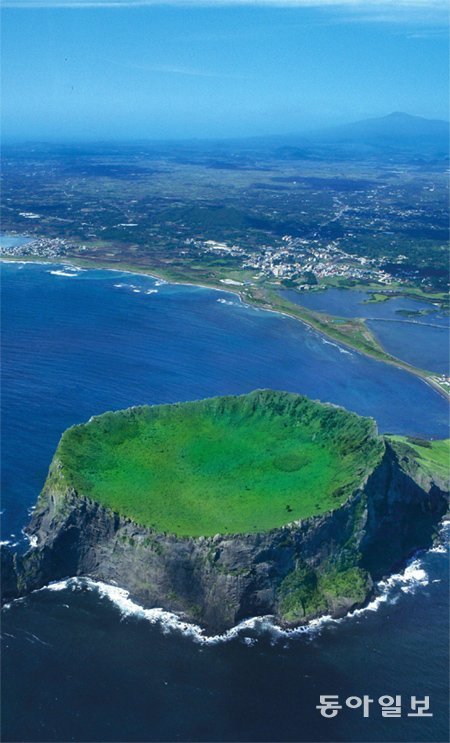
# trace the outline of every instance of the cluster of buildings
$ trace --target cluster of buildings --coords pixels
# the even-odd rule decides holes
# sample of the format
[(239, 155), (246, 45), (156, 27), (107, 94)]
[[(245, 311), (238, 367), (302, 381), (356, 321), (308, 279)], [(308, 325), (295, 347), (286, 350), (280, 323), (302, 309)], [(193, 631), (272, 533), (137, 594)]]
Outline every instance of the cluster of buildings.
[(66, 254), (70, 249), (74, 249), (75, 246), (60, 238), (32, 238), (18, 245), (6, 246), (1, 246), (1, 254), (19, 258), (20, 257), (33, 256), (45, 258), (54, 258)]
[(306, 274), (313, 274), (318, 279), (338, 277), (360, 280), (370, 280), (389, 285), (393, 280), (392, 275), (379, 267), (380, 261), (344, 252), (334, 240), (325, 245), (319, 240), (311, 240), (284, 235), (281, 239), (281, 246), (261, 246), (258, 252), (250, 252), (237, 245), (228, 246), (224, 243), (211, 240), (201, 241), (191, 239), (185, 242), (198, 248), (203, 252), (226, 256), (241, 257), (243, 268), (255, 270), (264, 276), (281, 280), (295, 280)]
[(183, 242), (187, 245), (201, 250), (201, 252), (224, 256), (240, 257), (242, 258), (249, 254), (244, 249), (237, 245), (228, 246), (226, 243), (212, 240), (207, 240), (205, 241), (192, 238), (188, 238)]
[(450, 395), (450, 377), (444, 374), (441, 374), (441, 375), (433, 377), (432, 376), (432, 380), (436, 383)]
[(260, 257), (252, 261), (252, 267), (259, 268), (265, 273), (284, 279), (292, 279), (302, 274), (313, 273), (317, 279), (340, 277), (351, 279), (360, 279), (371, 280), (386, 284), (391, 283), (393, 277), (387, 272), (379, 268), (379, 261), (348, 253), (341, 249), (335, 241), (331, 241), (325, 245), (320, 240), (309, 240), (302, 238), (295, 238), (287, 235), (282, 238), (283, 247), (277, 248), (267, 251)]
[[(238, 258), (243, 269), (250, 269), (257, 272), (262, 277), (296, 281), (300, 286), (309, 287), (309, 282), (302, 284), (302, 278), (313, 275), (317, 280), (338, 277), (357, 280), (368, 280), (388, 285), (393, 281), (392, 275), (380, 268), (381, 261), (347, 253), (334, 240), (326, 244), (317, 239), (296, 238), (285, 234), (278, 245), (262, 245), (256, 250), (249, 250), (235, 244), (231, 245), (213, 240), (202, 240), (189, 238), (183, 242), (189, 249), (181, 253), (190, 253), (192, 249), (219, 256)], [(53, 258), (86, 249), (85, 246), (74, 245), (63, 238), (42, 238), (31, 238), (26, 242), (19, 245), (2, 248), (3, 254), (16, 257), (27, 256), (35, 256), (45, 258)]]

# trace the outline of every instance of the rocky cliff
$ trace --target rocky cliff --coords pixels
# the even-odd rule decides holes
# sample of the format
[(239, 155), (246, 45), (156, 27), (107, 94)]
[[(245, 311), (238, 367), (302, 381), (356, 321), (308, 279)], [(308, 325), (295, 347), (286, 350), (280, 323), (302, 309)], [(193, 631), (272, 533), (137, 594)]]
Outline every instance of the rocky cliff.
[(270, 614), (285, 623), (299, 623), (323, 613), (339, 615), (365, 602), (371, 593), (373, 581), (399, 565), (416, 549), (430, 547), (438, 524), (447, 508), (447, 486), (443, 478), (423, 470), (412, 448), (385, 438), (383, 457), (344, 504), (329, 512), (259, 533), (197, 537), (183, 537), (157, 531), (141, 526), (71, 489), (58, 487), (58, 460), (53, 462), (48, 483), (40, 497), (27, 531), (32, 546), (23, 557), (4, 555), (3, 592), (6, 599), (25, 594), (52, 581), (71, 576), (88, 576), (126, 588), (137, 601), (149, 607), (157, 606), (177, 612), (213, 631), (221, 631), (250, 616)]

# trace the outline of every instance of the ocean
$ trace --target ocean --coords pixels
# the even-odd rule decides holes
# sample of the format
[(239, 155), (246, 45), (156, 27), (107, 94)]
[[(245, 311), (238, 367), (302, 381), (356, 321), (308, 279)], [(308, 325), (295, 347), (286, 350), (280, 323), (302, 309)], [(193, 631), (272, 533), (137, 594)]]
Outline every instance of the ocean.
[[(412, 557), (406, 569), (378, 587), (378, 595), (367, 608), (339, 621), (323, 620), (294, 632), (283, 632), (268, 619), (250, 621), (223, 636), (209, 639), (201, 630), (159, 610), (143, 611), (120, 589), (79, 579), (56, 584), (13, 603), (2, 611), (3, 737), (5, 741), (443, 741), (447, 740), (447, 695), (448, 559), (443, 548)], [(299, 392), (375, 418), (381, 431), (436, 437), (448, 436), (448, 407), (445, 399), (416, 377), (338, 346), (293, 319), (247, 307), (230, 293), (169, 284), (144, 276), (101, 270), (78, 270), (62, 265), (6, 263), (2, 265), (2, 477), (3, 539), (23, 549), (27, 546), (22, 531), (44, 481), (58, 439), (66, 427), (102, 412), (138, 404), (170, 402), (269, 387)], [(399, 719), (382, 718), (377, 698), (384, 694), (402, 695), (403, 711)], [(344, 707), (333, 720), (323, 718), (316, 708), (321, 694), (337, 694)], [(429, 696), (432, 717), (409, 718), (411, 696)], [(353, 695), (373, 698), (368, 719), (357, 709), (346, 708), (345, 699)]]

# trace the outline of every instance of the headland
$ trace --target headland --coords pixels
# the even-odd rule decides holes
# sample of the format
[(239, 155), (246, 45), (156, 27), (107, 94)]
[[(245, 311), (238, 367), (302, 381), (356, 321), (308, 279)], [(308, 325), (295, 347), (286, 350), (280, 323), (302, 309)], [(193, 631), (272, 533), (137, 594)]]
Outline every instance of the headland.
[(145, 606), (169, 609), (218, 632), (250, 616), (271, 614), (282, 623), (297, 624), (327, 613), (338, 616), (365, 602), (371, 594), (374, 581), (387, 574), (418, 549), (431, 546), (435, 531), (447, 507), (449, 442), (426, 442), (378, 435), (375, 423), (332, 405), (314, 402), (298, 394), (260, 390), (247, 394), (172, 405), (133, 408), (96, 417), (65, 432), (55, 453), (46, 482), (27, 530), (32, 547), (23, 557), (5, 554), (4, 593), (7, 600), (68, 576), (83, 575), (124, 587)]

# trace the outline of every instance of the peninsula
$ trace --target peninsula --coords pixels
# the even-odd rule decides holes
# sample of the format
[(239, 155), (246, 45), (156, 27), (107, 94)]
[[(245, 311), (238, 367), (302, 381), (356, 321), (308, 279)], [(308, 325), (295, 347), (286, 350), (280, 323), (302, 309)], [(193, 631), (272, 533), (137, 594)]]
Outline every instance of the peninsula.
[(282, 623), (297, 624), (327, 612), (337, 616), (364, 603), (371, 594), (374, 581), (398, 566), (416, 549), (430, 546), (439, 522), (447, 508), (449, 441), (432, 442), (379, 435), (374, 422), (332, 405), (315, 402), (298, 394), (260, 390), (248, 394), (166, 405), (137, 407), (92, 418), (88, 423), (72, 427), (63, 434), (27, 531), (32, 548), (22, 557), (5, 552), (3, 590), (5, 599), (23, 595), (52, 581), (79, 574), (123, 586), (142, 604), (175, 611), (215, 632), (223, 630), (250, 616), (272, 614)]

